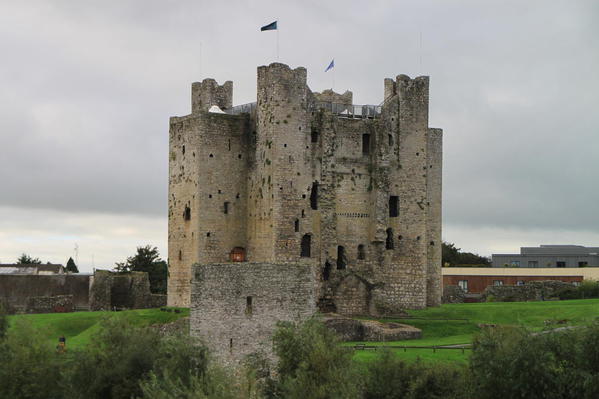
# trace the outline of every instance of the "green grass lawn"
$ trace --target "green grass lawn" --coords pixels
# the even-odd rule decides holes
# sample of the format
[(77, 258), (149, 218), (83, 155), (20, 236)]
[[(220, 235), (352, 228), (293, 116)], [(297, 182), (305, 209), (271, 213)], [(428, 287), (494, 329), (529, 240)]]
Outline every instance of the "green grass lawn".
[[(493, 324), (511, 326), (521, 326), (534, 331), (563, 326), (563, 324), (546, 327), (544, 320), (569, 320), (565, 325), (579, 325), (591, 322), (599, 317), (599, 299), (583, 300), (532, 302), (510, 302), (447, 304), (439, 307), (422, 310), (409, 311), (410, 316), (423, 319), (384, 319), (383, 322), (392, 321), (411, 325), (421, 329), (423, 333), (423, 339), (387, 342), (352, 342), (345, 345), (353, 345), (360, 343), (379, 346), (390, 345), (425, 346), (471, 343), (473, 336), (480, 330), (478, 324)], [(467, 349), (463, 355), (461, 350), (437, 350), (435, 354), (431, 349), (393, 350), (401, 357), (409, 361), (419, 358), (424, 361), (439, 361), (465, 363), (469, 353)], [(376, 350), (360, 350), (355, 352), (354, 359), (358, 361), (367, 361), (378, 355)], [(435, 319), (455, 319), (453, 320), (433, 320)]]
[(117, 317), (121, 317), (125, 318), (132, 324), (138, 326), (144, 326), (156, 324), (163, 324), (172, 322), (182, 317), (189, 316), (189, 309), (181, 309), (181, 313), (159, 311), (161, 309), (142, 309), (117, 312), (85, 312), (63, 313), (34, 314), (14, 315), (8, 317), (10, 327), (19, 319), (25, 320), (31, 323), (33, 327), (40, 330), (49, 343), (56, 346), (59, 336), (64, 335), (67, 339), (67, 348), (75, 348), (86, 345), (90, 340), (94, 332), (98, 330), (100, 323), (104, 318)]

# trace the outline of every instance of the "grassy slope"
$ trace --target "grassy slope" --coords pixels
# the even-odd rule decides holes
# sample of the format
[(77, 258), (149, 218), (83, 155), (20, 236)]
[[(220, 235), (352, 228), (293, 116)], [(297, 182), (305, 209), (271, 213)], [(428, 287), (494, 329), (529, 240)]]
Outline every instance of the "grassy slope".
[(189, 315), (189, 309), (182, 309), (181, 313), (169, 312), (164, 312), (157, 309), (145, 309), (141, 310), (134, 310), (119, 312), (86, 312), (64, 313), (33, 314), (9, 316), (9, 322), (11, 326), (18, 320), (24, 320), (31, 323), (34, 327), (38, 328), (53, 346), (58, 342), (58, 337), (64, 335), (67, 339), (67, 346), (70, 348), (76, 348), (87, 344), (95, 331), (99, 328), (100, 323), (104, 318), (111, 317), (125, 317), (131, 324), (139, 326), (168, 323)]
[[(534, 330), (541, 330), (545, 328), (544, 320), (568, 320), (568, 325), (578, 325), (587, 323), (599, 317), (599, 298), (589, 300), (575, 300), (565, 301), (492, 303), (449, 304), (440, 307), (408, 312), (411, 316), (432, 319), (469, 319), (467, 320), (424, 320), (404, 319), (382, 320), (380, 321), (394, 321), (415, 326), (423, 330), (423, 338), (419, 340), (367, 343), (371, 345), (412, 345), (417, 346), (440, 345), (467, 343), (471, 342), (475, 333), (479, 331), (478, 324), (491, 324), (521, 326)], [(468, 350), (464, 354), (457, 350), (437, 350), (435, 354), (431, 349), (409, 349), (405, 352), (401, 350), (396, 351), (398, 355), (407, 360), (414, 360), (419, 358), (423, 360), (457, 362), (467, 362)], [(375, 351), (356, 351), (354, 359), (367, 361), (377, 355)]]

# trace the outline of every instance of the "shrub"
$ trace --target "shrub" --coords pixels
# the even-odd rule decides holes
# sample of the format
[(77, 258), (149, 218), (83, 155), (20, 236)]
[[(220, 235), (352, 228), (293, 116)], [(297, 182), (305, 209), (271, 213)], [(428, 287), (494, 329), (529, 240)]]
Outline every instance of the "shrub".
[(203, 378), (207, 369), (207, 352), (204, 347), (182, 337), (161, 337), (156, 329), (133, 327), (123, 318), (113, 317), (104, 321), (99, 331), (84, 350), (73, 354), (70, 366), (65, 373), (65, 390), (70, 398), (102, 398), (111, 399), (130, 398), (142, 395), (141, 383), (153, 373), (160, 378), (167, 375), (174, 381), (183, 386), (189, 386), (196, 377)]
[(357, 382), (357, 377), (352, 366), (352, 352), (347, 348), (340, 346), (336, 335), (319, 321), (313, 319), (299, 325), (287, 322), (281, 323), (273, 336), (275, 351), (279, 358), (277, 366), (279, 378), (276, 389), (266, 395), (273, 397), (310, 399), (329, 398), (350, 398), (359, 397)]
[(8, 328), (8, 320), (3, 306), (0, 302), (0, 342), (5, 338)]
[(57, 399), (62, 397), (59, 386), (60, 378), (60, 370), (64, 363), (63, 359), (58, 356), (55, 351), (27, 321), (20, 319), (15, 324), (7, 333), (5, 339), (0, 342), (0, 398), (25, 399)]
[(593, 398), (599, 396), (599, 388), (596, 384), (599, 380), (599, 351), (596, 347), (599, 337), (599, 325), (593, 325), (584, 329), (534, 335), (521, 329), (508, 328), (488, 329), (484, 331), (475, 340), (470, 362), (474, 392), (473, 397), (485, 399), (520, 397), (545, 399), (558, 398)]

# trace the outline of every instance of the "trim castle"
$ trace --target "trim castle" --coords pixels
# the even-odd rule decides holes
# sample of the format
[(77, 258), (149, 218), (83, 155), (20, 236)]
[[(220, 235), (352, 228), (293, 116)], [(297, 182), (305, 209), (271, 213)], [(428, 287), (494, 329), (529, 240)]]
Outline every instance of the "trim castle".
[(306, 84), (307, 70), (276, 63), (258, 68), (257, 103), (232, 107), (232, 81), (219, 86), (212, 78), (192, 85), (192, 114), (170, 119), (169, 190), (169, 262), (168, 305), (192, 307), (192, 330), (213, 331), (222, 351), (231, 350), (242, 337), (262, 334), (256, 320), (296, 318), (310, 315), (318, 309), (348, 315), (393, 313), (403, 309), (440, 305), (441, 292), (441, 214), (442, 130), (428, 127), (429, 77), (384, 79), (384, 102), (379, 106), (357, 106), (352, 104), (352, 93), (312, 92)]

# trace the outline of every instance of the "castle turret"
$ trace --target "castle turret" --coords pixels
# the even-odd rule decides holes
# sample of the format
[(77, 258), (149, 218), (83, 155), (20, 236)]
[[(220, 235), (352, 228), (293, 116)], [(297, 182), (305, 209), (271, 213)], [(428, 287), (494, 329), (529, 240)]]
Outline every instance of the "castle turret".
[(232, 108), (233, 92), (233, 83), (230, 81), (226, 81), (223, 85), (219, 85), (214, 79), (207, 78), (200, 82), (196, 82), (192, 83), (192, 90), (191, 94), (192, 98), (192, 114), (196, 114), (200, 111), (207, 111), (214, 105), (218, 106), (221, 110)]

